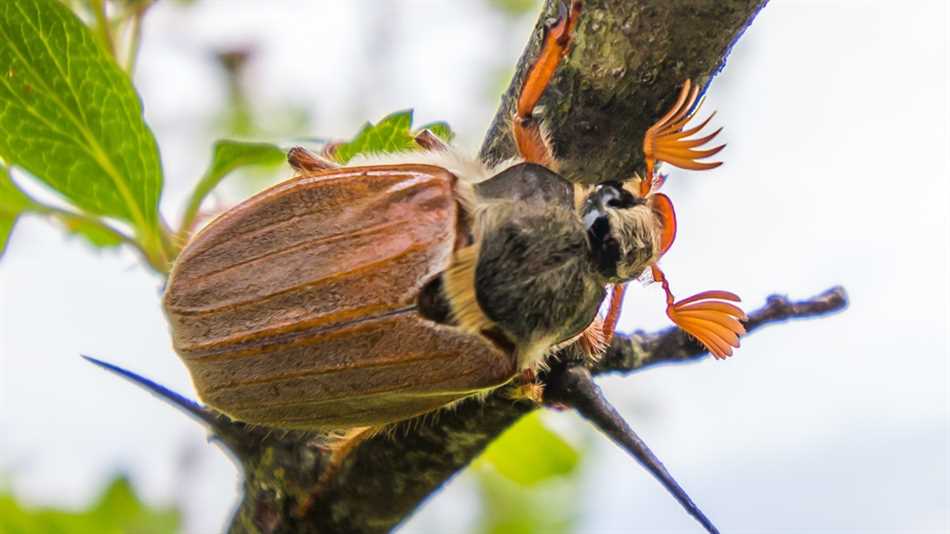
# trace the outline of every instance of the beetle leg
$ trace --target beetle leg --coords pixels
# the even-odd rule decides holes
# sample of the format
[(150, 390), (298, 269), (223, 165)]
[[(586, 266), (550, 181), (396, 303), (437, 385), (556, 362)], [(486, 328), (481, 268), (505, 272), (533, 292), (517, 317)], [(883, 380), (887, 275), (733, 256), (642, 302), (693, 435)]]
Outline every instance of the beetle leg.
[(520, 400), (527, 399), (539, 404), (542, 403), (544, 386), (537, 378), (536, 372), (530, 368), (524, 368), (515, 380), (515, 385), (507, 394), (512, 400)]
[(739, 348), (739, 337), (747, 332), (741, 322), (749, 318), (738, 306), (730, 303), (740, 301), (739, 297), (731, 292), (721, 291), (706, 291), (675, 302), (666, 278), (657, 265), (653, 263), (651, 267), (654, 280), (660, 282), (666, 294), (667, 315), (675, 324), (702, 343), (716, 359), (723, 359), (733, 354), (733, 348)]
[(616, 330), (616, 326), (619, 320), (622, 311), (623, 299), (626, 287), (626, 284), (622, 283), (620, 284), (615, 284), (612, 289), (608, 311), (604, 321), (602, 330), (605, 347), (609, 346)]
[(338, 168), (339, 164), (316, 154), (302, 147), (297, 146), (290, 149), (287, 155), (288, 162), (297, 172), (301, 173), (312, 172), (336, 168)]
[(705, 127), (716, 113), (711, 115), (697, 126), (684, 130), (684, 126), (691, 120), (700, 109), (702, 102), (696, 103), (699, 87), (686, 80), (674, 104), (665, 115), (647, 130), (644, 136), (643, 147), (646, 169), (646, 176), (640, 185), (640, 194), (643, 198), (650, 192), (658, 178), (654, 171), (657, 161), (663, 161), (680, 168), (695, 170), (708, 170), (720, 166), (723, 162), (702, 162), (696, 161), (715, 155), (724, 148), (724, 144), (708, 149), (699, 149), (718, 135), (722, 128), (716, 130), (710, 134), (700, 138), (687, 140), (686, 138), (697, 133)]
[(512, 131), (518, 151), (525, 161), (540, 164), (553, 169), (556, 165), (549, 142), (543, 133), (538, 120), (534, 118), (533, 111), (542, 94), (548, 85), (559, 64), (568, 51), (573, 30), (581, 10), (581, 1), (574, 0), (569, 10), (562, 2), (559, 15), (555, 23), (547, 28), (540, 53), (525, 78), (524, 83), (518, 97), (515, 115), (512, 122)]
[(584, 330), (575, 342), (576, 345), (588, 361), (593, 362), (597, 362), (606, 350), (609, 344), (606, 340), (604, 329), (604, 320), (597, 315), (589, 326)]
[(576, 342), (582, 353), (590, 360), (596, 362), (610, 346), (622, 308), (622, 301), (625, 289), (625, 284), (617, 284), (612, 287), (610, 301), (607, 314), (603, 319), (597, 316), (578, 338)]
[(431, 131), (428, 129), (424, 129), (414, 137), (415, 142), (423, 149), (429, 151), (439, 151), (448, 149), (449, 145)]
[(590, 360), (596, 362), (604, 354), (611, 344), (622, 310), (623, 298), (627, 284), (614, 284), (611, 290), (610, 302), (606, 316), (602, 319), (598, 316), (592, 322), (582, 333), (576, 342), (583, 354)]

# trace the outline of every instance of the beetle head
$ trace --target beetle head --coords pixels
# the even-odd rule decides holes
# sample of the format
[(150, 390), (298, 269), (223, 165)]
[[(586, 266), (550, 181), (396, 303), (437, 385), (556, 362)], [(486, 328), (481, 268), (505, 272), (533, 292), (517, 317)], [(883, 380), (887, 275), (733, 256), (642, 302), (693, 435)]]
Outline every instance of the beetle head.
[(639, 276), (648, 265), (657, 259), (661, 251), (663, 221), (647, 200), (633, 193), (618, 182), (605, 182), (597, 186), (588, 196), (584, 202), (581, 213), (591, 247), (593, 260), (599, 273), (613, 283), (627, 281)]

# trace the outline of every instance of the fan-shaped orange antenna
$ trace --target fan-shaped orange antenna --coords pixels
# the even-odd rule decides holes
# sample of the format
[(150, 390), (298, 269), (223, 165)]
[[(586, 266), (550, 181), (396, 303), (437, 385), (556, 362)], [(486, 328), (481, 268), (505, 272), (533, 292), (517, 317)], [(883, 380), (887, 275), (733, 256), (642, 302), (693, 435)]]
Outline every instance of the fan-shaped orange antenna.
[(740, 298), (731, 292), (723, 291), (706, 291), (676, 302), (675, 301), (664, 273), (654, 263), (651, 267), (654, 280), (660, 282), (666, 294), (667, 308), (667, 315), (675, 324), (702, 343), (715, 358), (722, 359), (732, 355), (734, 348), (739, 348), (739, 337), (745, 334), (746, 330), (740, 321), (748, 318), (743, 310), (730, 302), (740, 302)]
[(616, 331), (616, 326), (619, 320), (622, 310), (623, 299), (626, 287), (626, 283), (619, 283), (612, 286), (609, 307), (604, 322), (602, 332), (607, 347), (612, 340), (613, 336)]
[(640, 195), (644, 197), (649, 194), (655, 179), (655, 168), (657, 161), (663, 161), (680, 168), (695, 170), (708, 170), (720, 166), (723, 162), (700, 162), (696, 160), (712, 157), (724, 148), (725, 144), (709, 149), (699, 149), (718, 135), (722, 128), (698, 139), (685, 139), (701, 131), (710, 121), (715, 113), (695, 127), (684, 130), (684, 126), (694, 117), (701, 107), (702, 102), (695, 106), (699, 88), (686, 80), (674, 104), (665, 115), (646, 131), (643, 143), (643, 150), (646, 161), (646, 177), (640, 184)]

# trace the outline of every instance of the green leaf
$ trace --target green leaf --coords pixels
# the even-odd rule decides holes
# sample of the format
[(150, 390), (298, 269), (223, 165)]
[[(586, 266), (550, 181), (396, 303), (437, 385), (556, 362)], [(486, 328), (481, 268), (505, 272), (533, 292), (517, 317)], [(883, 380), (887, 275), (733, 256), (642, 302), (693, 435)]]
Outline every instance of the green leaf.
[(4, 0), (0, 5), (0, 154), (8, 163), (21, 167), (62, 194), (83, 211), (93, 214), (115, 217), (129, 222), (136, 228), (145, 248), (158, 250), (160, 235), (158, 205), (162, 184), (162, 175), (156, 141), (143, 119), (140, 101), (129, 79), (101, 47), (88, 28), (65, 6), (55, 0)]
[(211, 164), (205, 174), (196, 186), (190, 197), (181, 226), (182, 231), (188, 230), (192, 224), (204, 199), (227, 175), (241, 167), (263, 165), (277, 165), (285, 160), (285, 152), (275, 145), (262, 143), (252, 143), (229, 140), (220, 140), (214, 144)]
[(417, 134), (424, 130), (428, 129), (428, 130), (447, 143), (451, 143), (455, 136), (455, 134), (450, 127), (447, 122), (441, 121), (429, 123), (420, 127), (416, 132)]
[(6, 168), (0, 165), (0, 258), (4, 253), (11, 233), (20, 214), (27, 210), (35, 208), (36, 204), (24, 193), (13, 182)]
[(478, 531), (487, 534), (550, 534), (574, 532), (579, 514), (578, 485), (574, 479), (579, 471), (580, 455), (574, 448), (545, 426), (539, 411), (527, 416), (496, 439), (476, 461), (473, 470), (479, 485), (482, 508)]
[(525, 14), (529, 12), (537, 12), (540, 7), (538, 0), (489, 0), (489, 3), (495, 8), (512, 17), (517, 17)]
[(569, 534), (575, 531), (576, 524), (580, 516), (579, 503), (579, 485), (571, 478), (562, 478), (529, 488), (523, 487), (487, 469), (480, 469), (476, 471), (482, 509), (478, 516), (480, 518), (477, 532), (488, 534)]
[(11, 177), (6, 167), (0, 165), (0, 212), (9, 215), (16, 215), (22, 212), (37, 206), (38, 205), (16, 186)]
[(384, 153), (418, 150), (418, 146), (410, 130), (412, 122), (412, 109), (393, 113), (382, 119), (375, 125), (367, 123), (352, 141), (338, 145), (334, 153), (334, 158), (341, 163), (345, 164), (357, 155), (365, 154)]
[(9, 238), (18, 217), (16, 216), (11, 216), (5, 213), (0, 213), (0, 259), (4, 255)]
[(72, 234), (83, 238), (90, 244), (98, 248), (108, 248), (115, 247), (126, 241), (124, 236), (97, 219), (66, 212), (53, 212), (49, 213), (60, 222), (66, 231)]
[(5, 167), (0, 166), (0, 257), (2, 257), (11, 233), (19, 216), (25, 213), (34, 213), (51, 217), (60, 222), (69, 233), (80, 236), (93, 245), (100, 248), (117, 246), (128, 239), (97, 218), (51, 207), (35, 201), (27, 195), (14, 183)]
[(524, 486), (531, 486), (554, 478), (571, 475), (578, 467), (580, 455), (573, 447), (544, 425), (538, 412), (527, 416), (505, 432), (488, 447), (478, 460), (491, 465), (497, 473), (510, 480)]
[(179, 531), (181, 527), (181, 515), (175, 508), (151, 508), (142, 503), (125, 477), (116, 477), (94, 504), (85, 510), (77, 512), (63, 511), (50, 508), (31, 508), (20, 504), (12, 494), (0, 493), (0, 532), (7, 534), (84, 534), (88, 533), (107, 534), (171, 534)]

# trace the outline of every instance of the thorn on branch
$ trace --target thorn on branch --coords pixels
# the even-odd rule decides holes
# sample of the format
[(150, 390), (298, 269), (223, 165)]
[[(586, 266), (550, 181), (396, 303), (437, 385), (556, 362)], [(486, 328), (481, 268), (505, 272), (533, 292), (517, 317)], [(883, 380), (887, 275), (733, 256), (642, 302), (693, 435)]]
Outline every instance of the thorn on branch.
[(645, 443), (633, 430), (606, 398), (601, 390), (593, 381), (592, 375), (588, 369), (579, 365), (575, 365), (557, 369), (549, 375), (545, 392), (545, 401), (565, 405), (573, 408), (633, 457), (654, 476), (699, 523), (711, 534), (718, 534), (718, 530), (696, 505)]
[(166, 402), (177, 408), (206, 426), (223, 445), (234, 454), (240, 458), (246, 456), (250, 449), (256, 441), (253, 437), (254, 431), (244, 424), (232, 421), (224, 415), (212, 411), (192, 400), (168, 388), (134, 372), (111, 363), (86, 355), (81, 355), (84, 359), (97, 366), (122, 377), (139, 386)]

